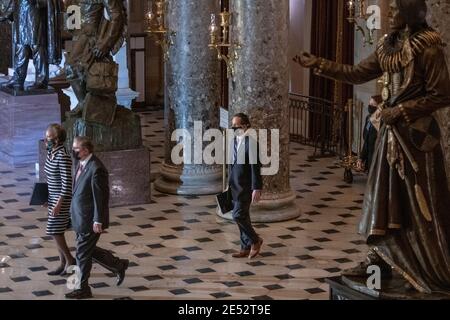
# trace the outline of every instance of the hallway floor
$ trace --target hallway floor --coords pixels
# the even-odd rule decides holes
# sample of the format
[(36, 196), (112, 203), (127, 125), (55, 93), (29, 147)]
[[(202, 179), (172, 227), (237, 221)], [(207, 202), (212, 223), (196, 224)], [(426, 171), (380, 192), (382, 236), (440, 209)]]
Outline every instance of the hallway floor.
[[(254, 225), (265, 241), (260, 256), (253, 260), (232, 258), (230, 253), (239, 248), (238, 230), (235, 225), (216, 216), (215, 196), (197, 197), (169, 196), (152, 190), (152, 204), (111, 209), (111, 228), (101, 237), (99, 245), (132, 262), (122, 287), (115, 287), (115, 277), (95, 263), (90, 281), (95, 299), (328, 299), (328, 287), (323, 278), (338, 275), (341, 270), (352, 266), (364, 257), (366, 246), (356, 232), (362, 201), (366, 177), (357, 175), (353, 185), (343, 183), (343, 169), (338, 167), (334, 158), (308, 160), (313, 149), (293, 143), (291, 147), (291, 185), (296, 194), (302, 214), (297, 220), (271, 224)], [(0, 163), (0, 299), (64, 299), (67, 278), (47, 276), (47, 272), (57, 267), (58, 259), (53, 240), (45, 236), (46, 209), (28, 206), (29, 197), (36, 178), (34, 166), (16, 169)], [(162, 112), (142, 113), (143, 135), (146, 145), (151, 149), (153, 172), (161, 161), (164, 145), (163, 141)], [(70, 230), (67, 234), (69, 245), (74, 249), (74, 233)]]

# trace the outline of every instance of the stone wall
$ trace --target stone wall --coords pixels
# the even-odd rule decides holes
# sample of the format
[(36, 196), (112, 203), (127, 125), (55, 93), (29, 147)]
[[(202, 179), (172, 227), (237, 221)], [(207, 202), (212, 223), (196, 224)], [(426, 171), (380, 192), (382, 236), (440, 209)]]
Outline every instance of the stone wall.
[[(450, 0), (427, 0), (429, 8), (429, 15), (428, 20), (432, 26), (440, 31), (447, 45), (445, 50), (447, 55), (447, 61), (450, 66)], [(438, 112), (438, 117), (441, 125), (443, 136), (442, 143), (446, 153), (447, 174), (450, 186), (450, 108), (447, 108)]]

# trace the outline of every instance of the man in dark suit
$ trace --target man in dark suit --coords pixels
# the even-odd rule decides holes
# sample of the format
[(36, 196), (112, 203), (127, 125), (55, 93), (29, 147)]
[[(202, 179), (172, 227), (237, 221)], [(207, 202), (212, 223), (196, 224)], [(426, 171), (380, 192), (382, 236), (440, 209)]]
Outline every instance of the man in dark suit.
[(70, 209), (73, 229), (76, 233), (77, 239), (76, 261), (81, 273), (80, 287), (72, 292), (66, 294), (66, 298), (73, 299), (80, 299), (91, 298), (92, 294), (88, 282), (92, 265), (92, 260), (94, 260), (111, 272), (117, 275), (117, 286), (123, 282), (125, 276), (125, 272), (129, 265), (129, 261), (124, 259), (120, 259), (112, 255), (112, 253), (96, 246), (102, 232), (109, 227), (109, 191), (108, 172), (102, 163), (93, 153), (93, 145), (90, 139), (86, 137), (75, 137), (73, 144), (73, 155), (75, 159), (79, 161), (74, 181), (73, 196)]
[(363, 132), (363, 136), (364, 142), (363, 147), (360, 154), (360, 158), (358, 162), (358, 167), (368, 173), (372, 162), (373, 155), (375, 150), (375, 143), (377, 139), (378, 134), (378, 130), (372, 122), (377, 120), (374, 119), (374, 115), (377, 110), (379, 104), (381, 104), (382, 100), (381, 96), (373, 96), (370, 100), (368, 108), (369, 113), (366, 119)]
[(263, 241), (257, 234), (252, 226), (249, 210), (252, 202), (256, 203), (260, 201), (262, 188), (261, 167), (259, 160), (257, 142), (247, 134), (251, 125), (247, 115), (240, 113), (234, 116), (232, 120), (232, 126), (236, 133), (233, 143), (233, 154), (232, 163), (229, 167), (229, 187), (232, 193), (233, 205), (233, 218), (240, 230), (241, 248), (239, 252), (232, 255), (235, 258), (242, 258), (247, 257), (251, 259), (257, 256), (260, 252)]

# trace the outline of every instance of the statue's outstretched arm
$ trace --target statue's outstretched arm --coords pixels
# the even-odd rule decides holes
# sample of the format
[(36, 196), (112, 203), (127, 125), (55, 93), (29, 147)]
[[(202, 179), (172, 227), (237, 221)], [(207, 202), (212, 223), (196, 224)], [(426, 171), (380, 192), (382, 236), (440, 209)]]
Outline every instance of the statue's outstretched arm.
[(381, 77), (383, 73), (375, 53), (374, 53), (356, 65), (351, 65), (339, 64), (335, 62), (321, 58), (319, 58), (315, 69), (315, 74), (318, 75), (340, 81), (350, 84), (362, 84)]

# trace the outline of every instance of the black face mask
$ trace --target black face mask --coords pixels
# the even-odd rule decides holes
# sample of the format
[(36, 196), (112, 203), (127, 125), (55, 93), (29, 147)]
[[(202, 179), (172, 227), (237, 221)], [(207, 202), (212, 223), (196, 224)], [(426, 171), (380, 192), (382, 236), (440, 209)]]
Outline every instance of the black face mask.
[(72, 150), (72, 154), (73, 158), (79, 161), (80, 160), (81, 160), (80, 156), (79, 155), (79, 151)]
[(368, 110), (369, 114), (373, 114), (377, 109), (379, 107), (369, 105), (368, 108)]
[(49, 140), (47, 140), (47, 150), (50, 151), (51, 151), (56, 144), (55, 140), (53, 139)]
[(233, 131), (234, 129), (234, 134), (238, 136), (242, 136), (244, 133), (244, 128), (240, 127), (232, 127)]

